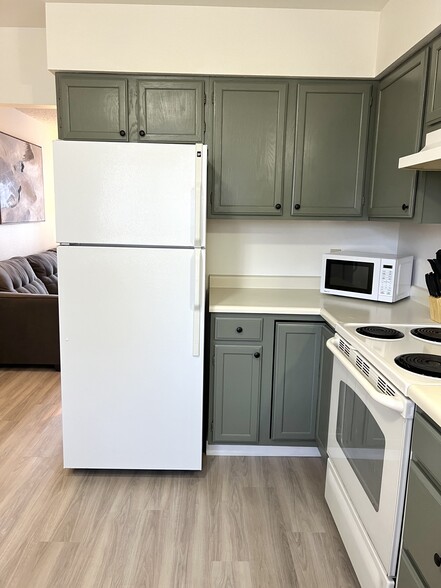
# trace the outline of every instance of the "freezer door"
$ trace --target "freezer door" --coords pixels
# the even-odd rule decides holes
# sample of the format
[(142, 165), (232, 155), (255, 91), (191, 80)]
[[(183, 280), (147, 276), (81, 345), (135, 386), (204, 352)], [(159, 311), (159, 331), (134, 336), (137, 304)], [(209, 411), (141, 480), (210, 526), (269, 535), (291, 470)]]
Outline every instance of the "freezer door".
[(56, 211), (56, 237), (58, 242), (68, 243), (167, 246), (205, 246), (206, 186), (206, 146), (198, 145), (117, 143), (70, 141), (54, 141), (54, 168)]
[(62, 403), (64, 462), (66, 468), (161, 469), (200, 470), (202, 461), (202, 401), (203, 379), (204, 281), (205, 254), (204, 250), (59, 246), (59, 279)]

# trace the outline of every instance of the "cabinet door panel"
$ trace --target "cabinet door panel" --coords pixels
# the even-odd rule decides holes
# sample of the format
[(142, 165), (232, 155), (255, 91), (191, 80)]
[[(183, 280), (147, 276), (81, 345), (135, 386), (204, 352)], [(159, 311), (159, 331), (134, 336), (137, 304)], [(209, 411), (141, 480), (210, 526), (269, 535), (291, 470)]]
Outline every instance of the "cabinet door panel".
[(422, 130), (424, 96), (427, 64), (427, 51), (423, 51), (404, 64), (380, 83), (376, 130), (375, 149), (370, 200), (369, 216), (373, 218), (377, 217), (408, 218), (413, 216), (417, 176), (415, 170), (398, 170), (398, 161), (400, 157), (418, 151), (420, 147)]
[(203, 142), (203, 105), (204, 81), (163, 81), (139, 79), (137, 85), (138, 90), (139, 110), (138, 115), (139, 119), (138, 140), (144, 141)]
[(212, 202), (212, 212), (220, 214), (241, 215), (282, 215), (282, 189), (287, 89), (287, 84), (281, 84), (258, 82), (225, 82), (215, 81), (214, 86), (214, 135), (213, 140), (214, 190)]
[(319, 393), (317, 411), (317, 419), (316, 436), (319, 447), (326, 454), (327, 446), (329, 418), (330, 400), (333, 362), (333, 353), (327, 348), (326, 343), (329, 338), (333, 336), (333, 331), (324, 325), (321, 329), (320, 341), (321, 349), (320, 374), (319, 383)]
[(434, 553), (441, 555), (441, 495), (437, 489), (414, 463), (411, 463), (409, 479), (403, 543), (403, 549), (411, 554), (422, 575), (430, 587), (441, 586), (441, 567), (437, 567), (434, 561)]
[(272, 420), (271, 439), (276, 440), (313, 440), (315, 436), (316, 412), (318, 384), (318, 369), (320, 357), (320, 326), (290, 323), (277, 323), (275, 340)]
[(128, 141), (127, 88), (127, 79), (115, 77), (64, 75), (57, 76), (58, 91), (59, 127), (59, 138), (64, 139), (92, 140), (101, 141)]
[(258, 429), (261, 375), (261, 362), (262, 346), (230, 345), (215, 345), (215, 352), (214, 391), (213, 442), (231, 442), (258, 443)]
[(292, 208), (291, 214), (295, 216), (356, 216), (361, 214), (366, 160), (371, 88), (371, 84), (331, 84), (300, 84), (298, 90)]
[(432, 123), (441, 119), (441, 39), (434, 42), (431, 51), (431, 60), (429, 82), (426, 118), (427, 122)]

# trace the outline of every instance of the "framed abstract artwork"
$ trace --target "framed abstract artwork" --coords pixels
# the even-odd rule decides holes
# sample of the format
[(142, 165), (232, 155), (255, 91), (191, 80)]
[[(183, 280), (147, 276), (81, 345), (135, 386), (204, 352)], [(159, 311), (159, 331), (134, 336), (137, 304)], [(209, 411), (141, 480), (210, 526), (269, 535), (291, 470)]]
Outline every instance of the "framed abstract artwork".
[(45, 221), (44, 194), (42, 160), (42, 148), (27, 141), (16, 138), (4, 133), (0, 132), (0, 224), (13, 223), (36, 222)]

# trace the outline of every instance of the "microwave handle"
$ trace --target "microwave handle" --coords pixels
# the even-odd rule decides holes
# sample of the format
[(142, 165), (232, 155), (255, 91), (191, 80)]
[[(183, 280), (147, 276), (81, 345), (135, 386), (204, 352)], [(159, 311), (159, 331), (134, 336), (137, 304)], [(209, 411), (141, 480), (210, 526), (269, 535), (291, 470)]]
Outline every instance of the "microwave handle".
[(405, 418), (412, 418), (412, 416), (409, 412), (405, 399), (387, 396), (377, 391), (373, 385), (364, 377), (359, 372), (336, 346), (337, 338), (332, 338), (327, 340), (326, 345), (334, 355), (342, 364), (347, 370), (358, 382), (374, 401), (392, 410), (401, 414)]

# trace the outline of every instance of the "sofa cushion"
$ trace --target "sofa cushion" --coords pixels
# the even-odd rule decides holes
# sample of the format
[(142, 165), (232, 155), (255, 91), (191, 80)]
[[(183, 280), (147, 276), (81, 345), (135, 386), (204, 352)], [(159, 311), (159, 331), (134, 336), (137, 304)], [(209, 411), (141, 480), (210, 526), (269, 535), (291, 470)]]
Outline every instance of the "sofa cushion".
[(58, 283), (57, 260), (57, 253), (55, 249), (52, 249), (47, 251), (27, 256), (27, 260), (28, 260), (37, 277), (43, 282), (50, 294), (58, 294)]
[(0, 292), (30, 293), (41, 294), (49, 294), (48, 290), (41, 280), (37, 277), (27, 259), (22, 257), (15, 257), (4, 261), (0, 261)]

